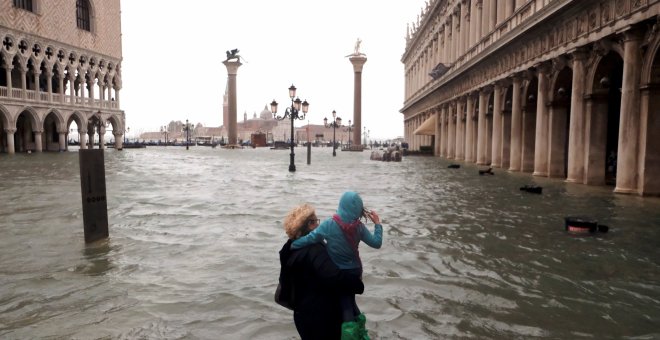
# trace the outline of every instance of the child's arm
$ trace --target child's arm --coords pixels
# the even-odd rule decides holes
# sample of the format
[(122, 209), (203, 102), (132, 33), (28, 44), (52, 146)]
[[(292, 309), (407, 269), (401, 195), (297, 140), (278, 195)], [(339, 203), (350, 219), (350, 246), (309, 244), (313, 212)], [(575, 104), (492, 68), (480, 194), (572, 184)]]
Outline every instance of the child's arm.
[(373, 235), (366, 227), (360, 228), (360, 237), (363, 242), (369, 246), (376, 249), (380, 248), (382, 244), (382, 232), (383, 232), (379, 217), (374, 211), (371, 211), (368, 217), (376, 224)]
[(298, 249), (316, 243), (322, 242), (324, 238), (324, 230), (326, 229), (320, 226), (313, 230), (308, 234), (298, 239), (293, 242), (291, 248), (294, 249)]

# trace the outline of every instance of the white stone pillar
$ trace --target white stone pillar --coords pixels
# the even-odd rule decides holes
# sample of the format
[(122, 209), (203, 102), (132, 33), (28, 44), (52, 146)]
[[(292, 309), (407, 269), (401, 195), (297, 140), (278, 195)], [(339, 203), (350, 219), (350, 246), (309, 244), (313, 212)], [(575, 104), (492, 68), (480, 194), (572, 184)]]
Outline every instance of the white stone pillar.
[(442, 122), (441, 112), (439, 109), (435, 108), (434, 110), (434, 114), (436, 119), (435, 126), (435, 139), (434, 154), (437, 158), (441, 156), (441, 148), (442, 126), (441, 122)]
[(586, 75), (585, 62), (588, 55), (587, 51), (581, 50), (572, 51), (573, 60), (572, 62), (573, 68), (571, 102), (571, 109), (569, 131), (567, 182), (580, 183), (584, 182), (585, 140), (585, 113), (584, 92)]
[(482, 0), (475, 0), (476, 4), (475, 5), (475, 9), (476, 9), (474, 17), (475, 24), (474, 28), (474, 40), (473, 44), (477, 44), (481, 39), (483, 36), (483, 4)]
[(641, 41), (644, 33), (637, 30), (630, 30), (623, 33), (624, 60), (622, 86), (619, 132), (618, 142), (616, 186), (614, 191), (618, 193), (638, 193), (637, 178), (639, 174), (638, 159), (638, 152), (640, 129), (640, 84), (642, 61)]
[(80, 149), (87, 149), (88, 144), (87, 137), (87, 131), (86, 131), (82, 129), (78, 129), (79, 137), (79, 143)]
[(455, 141), (456, 139), (455, 146), (455, 159), (460, 160), (464, 160), (464, 123), (463, 119), (464, 105), (464, 98), (458, 98), (456, 106), (456, 130), (455, 137), (456, 135)]
[(538, 69), (538, 85), (537, 100), (535, 140), (534, 169), (533, 176), (548, 176), (548, 131), (549, 127), (548, 120), (548, 110), (547, 106), (548, 86), (549, 81), (547, 76), (550, 68), (546, 65), (540, 65), (536, 68)]
[(35, 130), (37, 131), (33, 131), (35, 142), (35, 151), (38, 152), (42, 152), (43, 150), (42, 136), (43, 132), (42, 130)]
[(516, 0), (505, 0), (504, 11), (504, 19), (510, 18), (512, 16), (514, 9)]
[(69, 86), (70, 98), (69, 103), (74, 104), (75, 104), (75, 83), (74, 74), (70, 73), (68, 73), (68, 80)]
[(486, 151), (487, 143), (487, 119), (486, 117), (489, 94), (488, 89), (482, 88), (479, 93), (479, 109), (477, 139), (477, 151), (476, 160), (478, 165), (485, 165), (487, 158), (487, 149)]
[(473, 126), (474, 122), (473, 115), (474, 117), (474, 100), (471, 94), (468, 94), (467, 99), (467, 108), (465, 124), (466, 124), (465, 133), (466, 131), (465, 140), (465, 160), (469, 162), (474, 162), (474, 155), (473, 151), (475, 142), (474, 139), (475, 137), (473, 132), (474, 128)]
[(456, 116), (455, 103), (453, 102), (449, 104), (448, 113), (448, 120), (447, 127), (448, 125), (447, 142), (447, 159), (455, 159), (455, 146), (456, 138), (455, 134), (456, 130), (455, 125), (455, 114)]
[(103, 124), (99, 127), (98, 132), (99, 130), (99, 149), (105, 149), (105, 139), (104, 139), (106, 131), (105, 127)]
[(92, 79), (87, 82), (87, 84), (89, 91), (89, 102), (90, 106), (92, 106), (94, 105), (95, 97), (94, 89), (95, 85), (95, 79), (92, 78)]
[(494, 31), (495, 28), (497, 23), (498, 3), (495, 1), (501, 2), (501, 0), (490, 0), (489, 10), (488, 31), (489, 33)]
[(12, 88), (13, 90), (12, 83), (12, 73), (13, 65), (10, 64), (12, 63), (7, 62), (6, 61), (5, 66), (6, 77), (7, 81), (8, 97), (12, 98)]
[(492, 158), (491, 167), (502, 167), (501, 151), (502, 153), (502, 124), (503, 120), (502, 113), (502, 88), (501, 84), (496, 83), (494, 86), (494, 90), (493, 97), (494, 95), (493, 106), (493, 122), (492, 145), (492, 153), (491, 151)]
[(7, 153), (10, 154), (15, 154), (14, 135), (17, 129), (11, 128), (5, 128), (4, 130), (6, 134), (7, 149)]
[(489, 25), (490, 16), (490, 10), (491, 4), (493, 0), (482, 0), (481, 23), (481, 38), (484, 38), (489, 32), (490, 23)]
[(41, 74), (40, 70), (36, 69), (36, 67), (35, 66), (34, 74), (34, 78), (35, 90), (34, 88), (35, 94), (35, 100), (39, 101), (41, 100), (40, 95), (40, 85), (39, 78)]
[(115, 143), (114, 143), (116, 151), (117, 150), (123, 150), (123, 133), (120, 131), (113, 131), (113, 134)]
[(58, 137), (59, 147), (59, 151), (65, 151), (66, 149), (66, 131), (58, 131)]
[(447, 134), (446, 122), (447, 112), (448, 108), (447, 105), (443, 105), (441, 109), (441, 118), (440, 122), (441, 132), (441, 136), (440, 151), (441, 157), (446, 158), (447, 156), (447, 139), (448, 141)]
[(506, 2), (510, 2), (510, 0), (495, 0), (493, 1), (497, 1), (497, 14), (496, 12), (497, 20), (497, 24), (495, 25), (500, 25), (505, 20), (506, 6)]
[(59, 68), (58, 70), (59, 90), (59, 94), (60, 98), (59, 99), (60, 103), (64, 103), (65, 102), (64, 99), (65, 94), (64, 87), (64, 75), (63, 71), (59, 71)]
[(46, 77), (48, 96), (48, 102), (52, 102), (52, 93), (53, 95), (52, 86), (52, 80), (53, 74), (52, 69), (48, 67), (47, 69), (46, 67)]
[(25, 99), (27, 98), (27, 95), (26, 72), (28, 72), (24, 69), (22, 67), (20, 71), (21, 75), (21, 82), (22, 94), (22, 98)]
[(512, 105), (511, 128), (511, 138), (510, 161), (509, 171), (521, 171), (522, 147), (522, 123), (521, 100), (520, 92), (521, 90), (521, 79), (518, 75), (513, 77), (512, 96)]

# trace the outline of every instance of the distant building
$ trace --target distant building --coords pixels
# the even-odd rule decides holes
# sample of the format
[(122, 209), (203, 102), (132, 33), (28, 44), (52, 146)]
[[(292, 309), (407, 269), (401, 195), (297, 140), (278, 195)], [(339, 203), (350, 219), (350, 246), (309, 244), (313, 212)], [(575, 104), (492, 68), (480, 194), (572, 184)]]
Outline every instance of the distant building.
[(559, 178), (570, 182), (594, 185), (613, 185), (615, 192), (660, 196), (660, 139), (654, 137), (660, 130), (660, 0), (430, 0), (408, 32), (405, 50), (402, 57), (405, 73), (405, 94), (403, 112), (405, 136), (411, 150), (432, 147), (436, 156), (512, 171), (529, 172), (536, 176)]
[[(122, 87), (121, 66), (122, 58), (120, 0), (91, 1), (87, 0), (66, 1), (62, 0), (0, 0), (0, 152), (7, 153), (31, 151), (53, 151), (66, 150), (70, 133), (79, 134), (81, 148), (91, 147), (97, 133), (100, 147), (104, 147), (104, 136), (107, 128), (112, 127), (116, 147), (121, 149), (125, 127), (125, 114), (120, 108), (120, 91)], [(73, 122), (78, 126), (77, 131), (70, 130)]]

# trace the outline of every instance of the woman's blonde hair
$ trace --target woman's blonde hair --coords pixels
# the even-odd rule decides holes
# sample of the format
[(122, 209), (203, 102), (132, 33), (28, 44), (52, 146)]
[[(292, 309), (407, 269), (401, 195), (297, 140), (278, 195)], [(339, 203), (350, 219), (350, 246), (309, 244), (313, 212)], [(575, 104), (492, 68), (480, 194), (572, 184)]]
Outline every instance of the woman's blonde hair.
[(293, 208), (287, 215), (284, 221), (284, 228), (287, 234), (290, 239), (296, 239), (302, 236), (309, 221), (311, 217), (315, 215), (315, 209), (311, 205), (307, 204), (303, 204)]

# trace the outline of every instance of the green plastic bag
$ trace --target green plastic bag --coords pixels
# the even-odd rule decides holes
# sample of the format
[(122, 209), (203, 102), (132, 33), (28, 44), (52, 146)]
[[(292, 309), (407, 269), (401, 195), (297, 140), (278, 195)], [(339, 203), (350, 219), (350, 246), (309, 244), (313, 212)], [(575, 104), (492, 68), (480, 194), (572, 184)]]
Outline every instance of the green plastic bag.
[(345, 322), (342, 325), (341, 340), (370, 340), (368, 333), (366, 329), (366, 317), (362, 312), (356, 319), (355, 321)]

